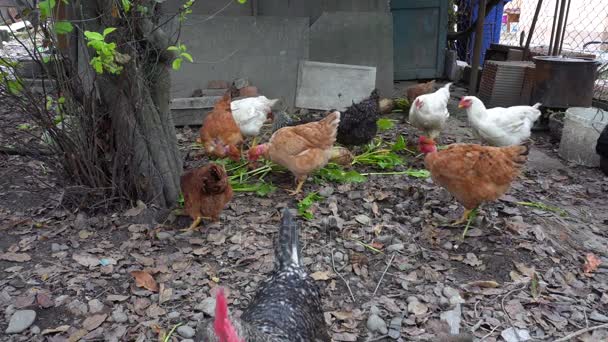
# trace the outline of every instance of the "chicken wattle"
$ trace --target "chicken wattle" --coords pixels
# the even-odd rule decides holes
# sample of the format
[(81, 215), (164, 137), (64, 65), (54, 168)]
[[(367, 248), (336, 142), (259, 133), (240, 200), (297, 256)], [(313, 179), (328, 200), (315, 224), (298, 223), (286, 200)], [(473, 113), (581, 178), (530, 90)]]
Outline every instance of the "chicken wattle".
[(464, 96), (459, 103), (459, 108), (465, 108), (467, 113), (469, 123), (476, 137), (487, 144), (498, 147), (518, 145), (529, 139), (531, 135), (531, 129), (542, 113), (538, 108), (542, 105), (538, 102), (533, 106), (514, 106), (506, 108), (502, 107), (495, 107), (488, 110), (479, 98), (472, 96)]
[(409, 116), (409, 120), (412, 125), (422, 131), (433, 140), (438, 137), (443, 129), (449, 116), (449, 113), (447, 107), (450, 96), (450, 87), (453, 83), (448, 83), (435, 92), (418, 96), (413, 102), (410, 107)]
[(218, 292), (216, 303), (216, 315), (215, 320), (202, 322), (197, 328), (196, 341), (205, 342), (299, 342), (330, 341), (321, 306), (321, 297), (319, 288), (303, 267), (300, 249), (298, 225), (293, 216), (288, 209), (284, 209), (277, 241), (275, 245), (275, 265), (272, 275), (263, 283), (250, 304), (244, 311), (240, 318), (233, 318), (228, 314), (227, 305), (222, 291)]

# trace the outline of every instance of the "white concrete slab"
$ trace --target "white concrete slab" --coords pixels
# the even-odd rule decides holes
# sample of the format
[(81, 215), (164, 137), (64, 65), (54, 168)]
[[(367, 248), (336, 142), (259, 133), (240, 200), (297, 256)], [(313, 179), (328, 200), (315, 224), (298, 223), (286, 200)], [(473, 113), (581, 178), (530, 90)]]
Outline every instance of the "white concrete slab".
[(326, 63), (311, 61), (301, 61), (299, 66), (298, 77), (298, 84), (296, 92), (296, 107), (312, 109), (325, 110), (335, 109), (340, 110), (344, 110), (354, 102), (359, 102), (370, 95), (371, 91), (376, 87), (376, 67), (353, 65)]

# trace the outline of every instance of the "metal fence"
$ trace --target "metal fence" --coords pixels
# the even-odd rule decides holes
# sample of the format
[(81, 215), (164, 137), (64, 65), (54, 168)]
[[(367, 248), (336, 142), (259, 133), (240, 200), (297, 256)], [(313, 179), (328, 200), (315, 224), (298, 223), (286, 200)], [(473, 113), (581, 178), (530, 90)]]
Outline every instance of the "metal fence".
[[(566, 12), (562, 33), (563, 41), (560, 45), (562, 55), (572, 55), (593, 56), (601, 62), (599, 77), (596, 83), (594, 98), (608, 102), (608, 0), (565, 0), (564, 8)], [(521, 34), (529, 35), (538, 0), (514, 0), (505, 6), (500, 42), (509, 45), (519, 45)], [(540, 54), (548, 54), (559, 22), (556, 17), (562, 1), (554, 0), (543, 0), (540, 12), (532, 37), (530, 47), (532, 52)]]

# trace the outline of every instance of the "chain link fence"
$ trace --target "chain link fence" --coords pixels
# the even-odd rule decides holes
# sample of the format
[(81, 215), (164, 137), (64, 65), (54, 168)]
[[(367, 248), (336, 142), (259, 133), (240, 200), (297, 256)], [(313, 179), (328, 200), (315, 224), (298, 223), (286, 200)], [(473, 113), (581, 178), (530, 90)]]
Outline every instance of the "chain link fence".
[[(608, 101), (608, 0), (567, 0), (565, 6), (567, 18), (564, 18), (565, 24), (563, 31), (563, 41), (561, 45), (561, 55), (587, 56), (597, 58), (601, 65), (598, 79), (596, 83), (594, 98), (604, 101)], [(500, 40), (500, 44), (519, 45), (522, 33), (525, 37), (529, 34), (538, 1), (522, 0), (513, 0), (505, 6)], [(558, 9), (558, 0), (544, 0), (542, 4), (530, 45), (531, 51), (536, 54), (548, 54), (558, 25), (555, 17)]]

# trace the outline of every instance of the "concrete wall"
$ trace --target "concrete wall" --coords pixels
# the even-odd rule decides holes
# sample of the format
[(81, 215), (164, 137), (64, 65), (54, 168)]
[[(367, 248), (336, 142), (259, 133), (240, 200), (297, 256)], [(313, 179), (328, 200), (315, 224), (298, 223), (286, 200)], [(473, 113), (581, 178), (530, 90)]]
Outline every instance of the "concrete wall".
[(294, 16), (299, 17), (306, 16), (310, 18), (312, 24), (321, 16), (323, 12), (377, 12), (390, 13), (389, 0), (293, 0), (289, 1), (285, 0), (257, 0), (257, 9), (259, 15), (277, 16)]
[[(200, 0), (195, 2), (192, 8), (192, 14), (197, 15), (204, 15), (233, 16), (249, 16), (253, 14), (253, 4), (252, 0), (247, 1), (244, 5), (239, 3), (235, 0)], [(163, 10), (168, 14), (177, 12), (180, 7), (182, 7), (185, 2), (184, 0), (168, 0), (163, 3)]]
[(382, 96), (391, 96), (393, 91), (393, 34), (392, 15), (388, 13), (372, 12), (334, 12), (332, 13), (323, 13), (319, 19), (311, 26), (310, 41), (310, 60), (322, 62), (359, 65), (376, 67), (376, 86)]
[(309, 59), (309, 18), (253, 17), (216, 17), (208, 20), (207, 16), (191, 15), (182, 27), (181, 39), (195, 59), (195, 64), (184, 62), (181, 69), (172, 73), (172, 98), (189, 97), (195, 88), (205, 88), (208, 81), (216, 79), (231, 81), (236, 78), (248, 78), (253, 85), (257, 86), (260, 93), (272, 98), (281, 98), (282, 103), (291, 107), (294, 105), (299, 61)]

